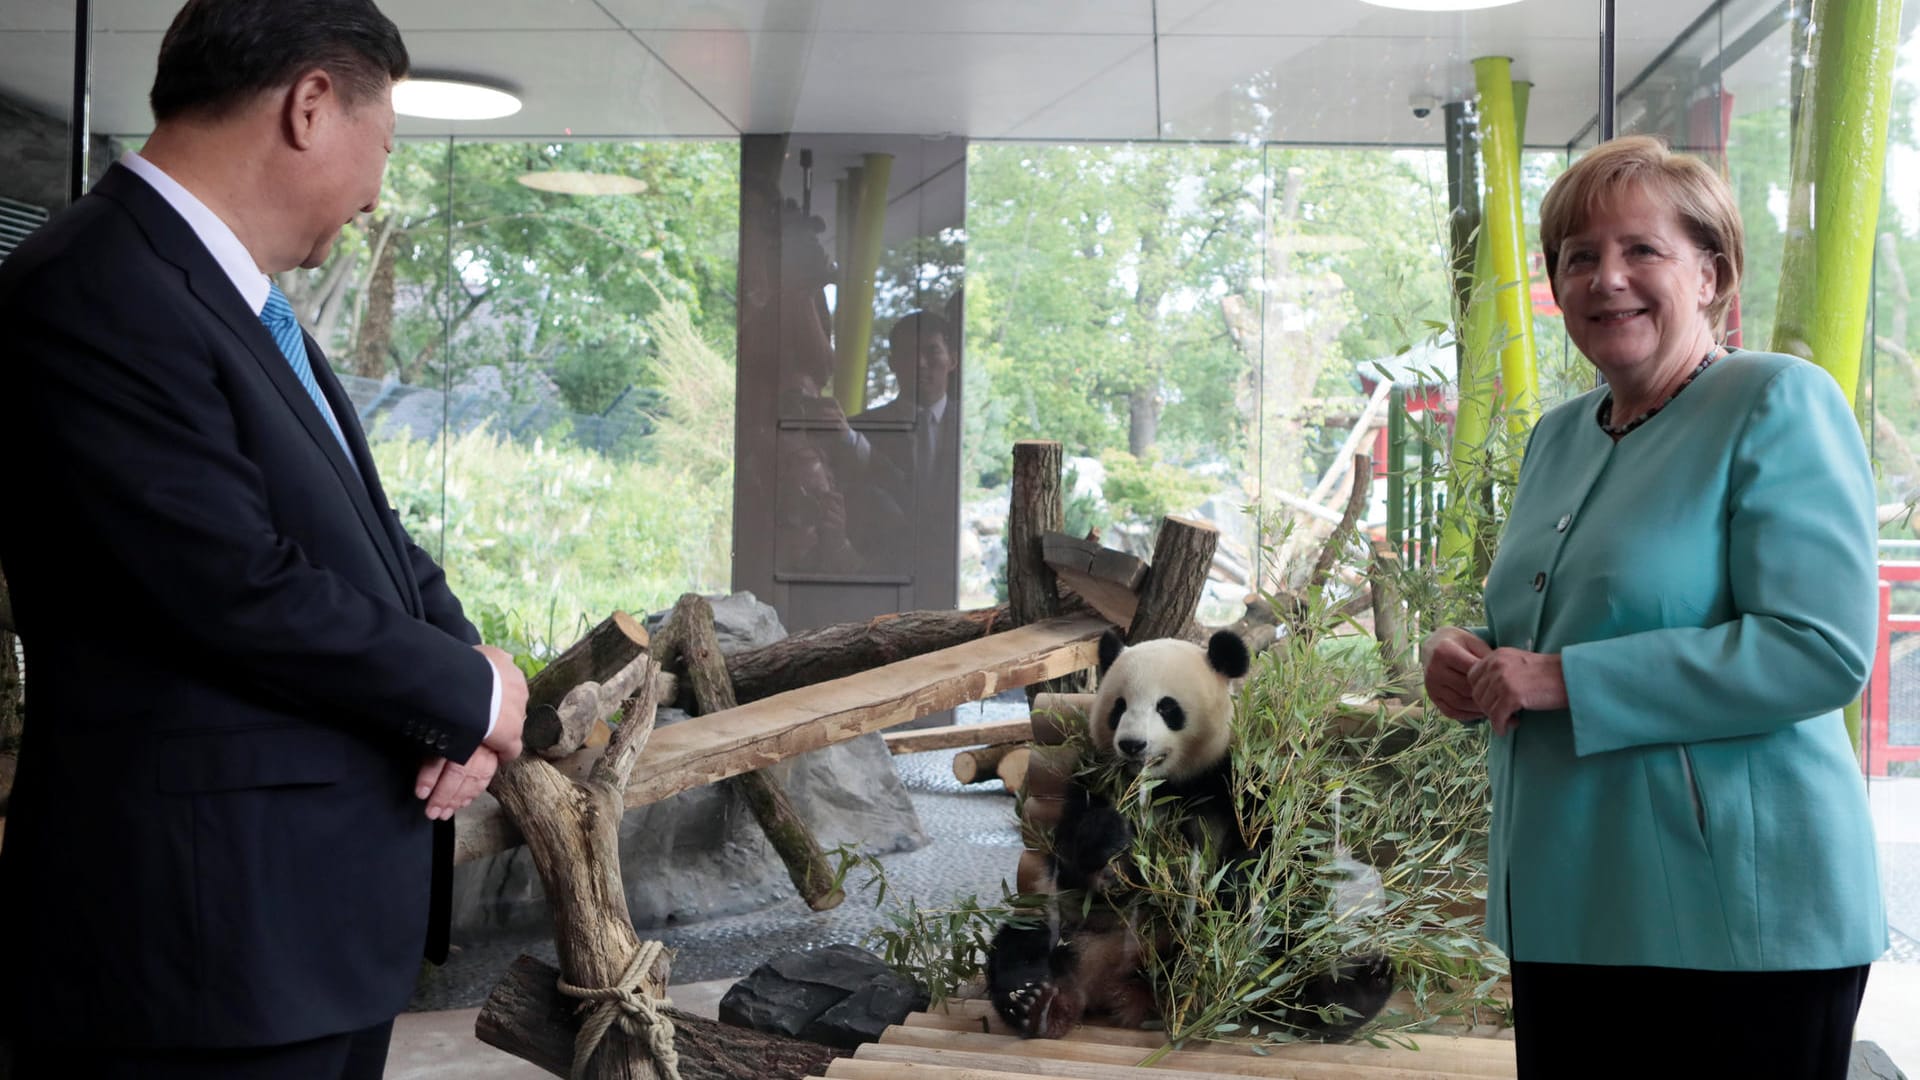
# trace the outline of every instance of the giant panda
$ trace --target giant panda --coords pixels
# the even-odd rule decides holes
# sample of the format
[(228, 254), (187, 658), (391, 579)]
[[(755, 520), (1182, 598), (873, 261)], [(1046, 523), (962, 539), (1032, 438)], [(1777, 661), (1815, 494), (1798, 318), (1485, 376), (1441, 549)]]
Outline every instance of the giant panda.
[[(1105, 798), (1078, 782), (1070, 785), (1048, 855), (1045, 891), (1073, 898), (1049, 905), (1045, 921), (1011, 920), (999, 929), (988, 948), (988, 996), (1003, 1019), (1025, 1037), (1061, 1038), (1087, 1015), (1102, 1014), (1119, 1027), (1140, 1027), (1154, 1018), (1155, 998), (1143, 972), (1148, 953), (1171, 945), (1163, 933), (1148, 941), (1130, 910), (1113, 863), (1135, 840), (1129, 821)], [(1248, 866), (1259, 853), (1243, 839), (1232, 789), (1233, 681), (1246, 675), (1251, 662), (1245, 642), (1229, 630), (1215, 632), (1204, 647), (1171, 637), (1127, 647), (1111, 627), (1099, 641), (1099, 687), (1086, 732), (1094, 757), (1129, 774), (1159, 781), (1153, 796), (1173, 811), (1189, 844), (1211, 850), (1228, 866)], [(1290, 1009), (1281, 1021), (1303, 1035), (1339, 1042), (1380, 1011), (1392, 991), (1392, 967), (1384, 955), (1343, 957), (1334, 970), (1313, 975), (1299, 995), (1306, 1007)], [(1339, 1006), (1327, 1020), (1314, 1007)], [(1231, 872), (1224, 889), (1236, 890)]]

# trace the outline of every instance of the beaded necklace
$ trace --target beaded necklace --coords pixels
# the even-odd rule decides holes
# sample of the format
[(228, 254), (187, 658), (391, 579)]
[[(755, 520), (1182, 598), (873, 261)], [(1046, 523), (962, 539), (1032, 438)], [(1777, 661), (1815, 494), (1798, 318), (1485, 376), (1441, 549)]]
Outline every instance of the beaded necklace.
[(1717, 359), (1722, 349), (1717, 345), (1712, 347), (1699, 363), (1678, 387), (1662, 401), (1624, 423), (1616, 426), (1611, 423), (1613, 402), (1611, 394), (1601, 402), (1597, 416), (1601, 429), (1616, 440), (1639, 427), (1669, 404), (1692, 382)]

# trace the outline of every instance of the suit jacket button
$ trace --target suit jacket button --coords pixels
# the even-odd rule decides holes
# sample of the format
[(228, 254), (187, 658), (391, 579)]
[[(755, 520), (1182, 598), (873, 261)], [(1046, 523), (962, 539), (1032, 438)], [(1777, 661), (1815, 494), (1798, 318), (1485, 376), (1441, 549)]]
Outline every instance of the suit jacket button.
[(1542, 591), (1546, 582), (1546, 574), (1543, 572), (1537, 572), (1533, 579), (1532, 583), (1533, 589), (1537, 592)]
[(1571, 514), (1565, 514), (1557, 521), (1556, 528), (1556, 532), (1565, 532), (1569, 526), (1571, 521)]
[(435, 747), (441, 750), (445, 750), (448, 745), (448, 739), (446, 735), (442, 733), (434, 742)]

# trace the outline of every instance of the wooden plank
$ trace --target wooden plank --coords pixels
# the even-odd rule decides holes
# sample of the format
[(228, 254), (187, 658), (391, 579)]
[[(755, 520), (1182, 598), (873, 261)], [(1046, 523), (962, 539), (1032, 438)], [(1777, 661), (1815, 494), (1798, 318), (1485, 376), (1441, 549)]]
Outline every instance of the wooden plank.
[(1093, 541), (1053, 532), (1041, 536), (1042, 558), (1061, 583), (1081, 597), (1097, 611), (1111, 620), (1124, 632), (1131, 622), (1139, 603), (1138, 592), (1147, 575), (1148, 566), (1135, 556), (1103, 547)]
[(1190, 1070), (1146, 1069), (1097, 1063), (1066, 1061), (1026, 1055), (997, 1055), (944, 1052), (901, 1047), (875, 1049), (844, 1058), (830, 1066), (827, 1076), (833, 1080), (1026, 1080), (1073, 1078), (1080, 1080), (1135, 1080), (1145, 1075), (1170, 1080), (1236, 1080), (1227, 1074)]
[[(1002, 1071), (1016, 1075), (1077, 1078), (1081, 1080), (1135, 1080), (1147, 1076), (1172, 1080), (1237, 1080), (1247, 1076), (1263, 1080), (1485, 1080), (1442, 1071), (1185, 1052), (1169, 1052), (1150, 1066), (1141, 1066), (1145, 1050), (1046, 1039), (1012, 1040), (1010, 1046), (994, 1051), (939, 1048), (883, 1042), (862, 1046), (852, 1061), (891, 1065), (934, 1064), (960, 1069)], [(910, 1029), (925, 1034), (984, 1039), (998, 1038), (926, 1029)], [(854, 1074), (834, 1072), (837, 1061), (827, 1074), (854, 1080)], [(864, 1076), (903, 1075), (868, 1072)]]
[(1031, 718), (975, 724), (957, 725), (884, 733), (883, 738), (890, 753), (897, 755), (949, 749), (993, 746), (1026, 742), (1031, 738), (1033, 727)]
[(1097, 640), (1111, 624), (1098, 617), (1081, 616), (1046, 620), (828, 682), (778, 694), (742, 706), (657, 731), (624, 799), (629, 808), (655, 802), (680, 792), (953, 707), (1097, 664)]
[[(1429, 1034), (1407, 1036), (1418, 1049), (1382, 1048), (1362, 1043), (1334, 1044), (1305, 1042), (1262, 1046), (1263, 1056), (1273, 1060), (1431, 1070), (1483, 1078), (1507, 1078), (1515, 1075), (1514, 1045), (1510, 1041)], [(1167, 1044), (1165, 1032), (1084, 1024), (1069, 1032), (1062, 1041), (1124, 1048), (1144, 1053)], [(988, 1016), (912, 1014), (900, 1027), (976, 1034), (1025, 1042), (989, 1009)], [(1208, 1055), (1253, 1056), (1256, 1051), (1252, 1042), (1189, 1041), (1181, 1051)], [(952, 1046), (946, 1039), (920, 1039), (913, 1033), (886, 1033), (882, 1042), (937, 1048)], [(1016, 1043), (997, 1043), (976, 1048), (993, 1053)]]
[[(1096, 616), (1078, 615), (1020, 627), (833, 680), (777, 694), (655, 731), (623, 799), (627, 808), (650, 804), (684, 791), (966, 703), (1096, 665), (1097, 641), (1110, 623)], [(456, 818), (456, 863), (504, 851), (519, 841), (517, 832), (494, 804), (478, 800)], [(584, 750), (554, 764), (569, 776), (584, 776), (598, 758), (598, 750)]]
[[(1470, 1055), (1426, 1058), (1425, 1051), (1320, 1043), (1290, 1043), (1265, 1047), (1268, 1053), (1214, 1053), (1205, 1049), (1176, 1049), (1161, 1056), (1151, 1070), (1191, 1070), (1231, 1076), (1291, 1076), (1300, 1080), (1345, 1080), (1351, 1076), (1369, 1076), (1383, 1080), (1487, 1080), (1493, 1076), (1514, 1076), (1510, 1054), (1502, 1070)], [(1072, 1061), (1112, 1067), (1136, 1067), (1155, 1048), (1076, 1040), (1040, 1040), (895, 1025), (881, 1033), (881, 1042), (863, 1047), (857, 1057), (872, 1057), (867, 1049), (917, 1049), (958, 1065), (980, 1065), (971, 1055), (1015, 1061), (1035, 1072), (1034, 1061)], [(1456, 1070), (1463, 1062), (1470, 1071)]]

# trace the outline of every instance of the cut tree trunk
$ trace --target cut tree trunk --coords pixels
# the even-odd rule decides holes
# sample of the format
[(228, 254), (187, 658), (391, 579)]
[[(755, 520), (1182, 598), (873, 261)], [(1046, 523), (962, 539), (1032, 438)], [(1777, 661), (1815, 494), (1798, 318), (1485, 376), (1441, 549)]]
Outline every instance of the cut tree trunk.
[[(1007, 537), (1007, 573), (1009, 605), (1014, 625), (1026, 625), (1061, 614), (1060, 582), (1045, 560), (1042, 538), (1049, 533), (1058, 534), (1065, 528), (1061, 469), (1063, 449), (1058, 441), (1024, 440), (1015, 443)], [(1039, 692), (1073, 692), (1085, 689), (1086, 673), (1076, 673), (1025, 688), (1028, 702)]]
[[(630, 921), (618, 855), (618, 829), (624, 810), (622, 795), (634, 765), (651, 734), (655, 718), (652, 679), (644, 678), (633, 707), (585, 781), (570, 780), (549, 762), (527, 753), (501, 767), (490, 788), (523, 834), (554, 914), (557, 952), (566, 981), (582, 988), (616, 987), (641, 942)], [(642, 1039), (614, 1024), (592, 1058), (585, 1075), (600, 1080), (663, 1080)], [(669, 979), (664, 951), (642, 982), (642, 991), (655, 997), (663, 996)], [(506, 1051), (522, 1054), (516, 1046), (495, 1042)], [(642, 660), (649, 673), (655, 668), (650, 659)]]
[(1161, 638), (1181, 637), (1198, 641), (1200, 633), (1193, 619), (1204, 584), (1208, 577), (1218, 539), (1217, 529), (1208, 523), (1168, 515), (1163, 518), (1150, 565), (1135, 614), (1127, 634), (1128, 645)]
[[(569, 1075), (580, 1018), (574, 1001), (556, 990), (557, 969), (531, 956), (521, 955), (494, 988), (477, 1019), (477, 1038), (559, 1076)], [(714, 1022), (670, 1007), (660, 1010), (673, 1024), (681, 1080), (797, 1080), (823, 1071), (831, 1061), (849, 1052), (818, 1044)]]
[[(766, 771), (752, 771), (728, 778), (723, 784), (748, 804), (761, 828), (787, 868), (792, 882), (812, 910), (821, 912), (838, 906), (844, 899), (844, 892), (834, 882), (834, 874), (810, 826), (799, 814), (784, 791)], [(661, 664), (683, 667), (695, 696), (699, 716), (720, 713), (737, 706), (718, 642), (711, 605), (695, 592), (681, 596), (662, 632), (657, 652)]]

